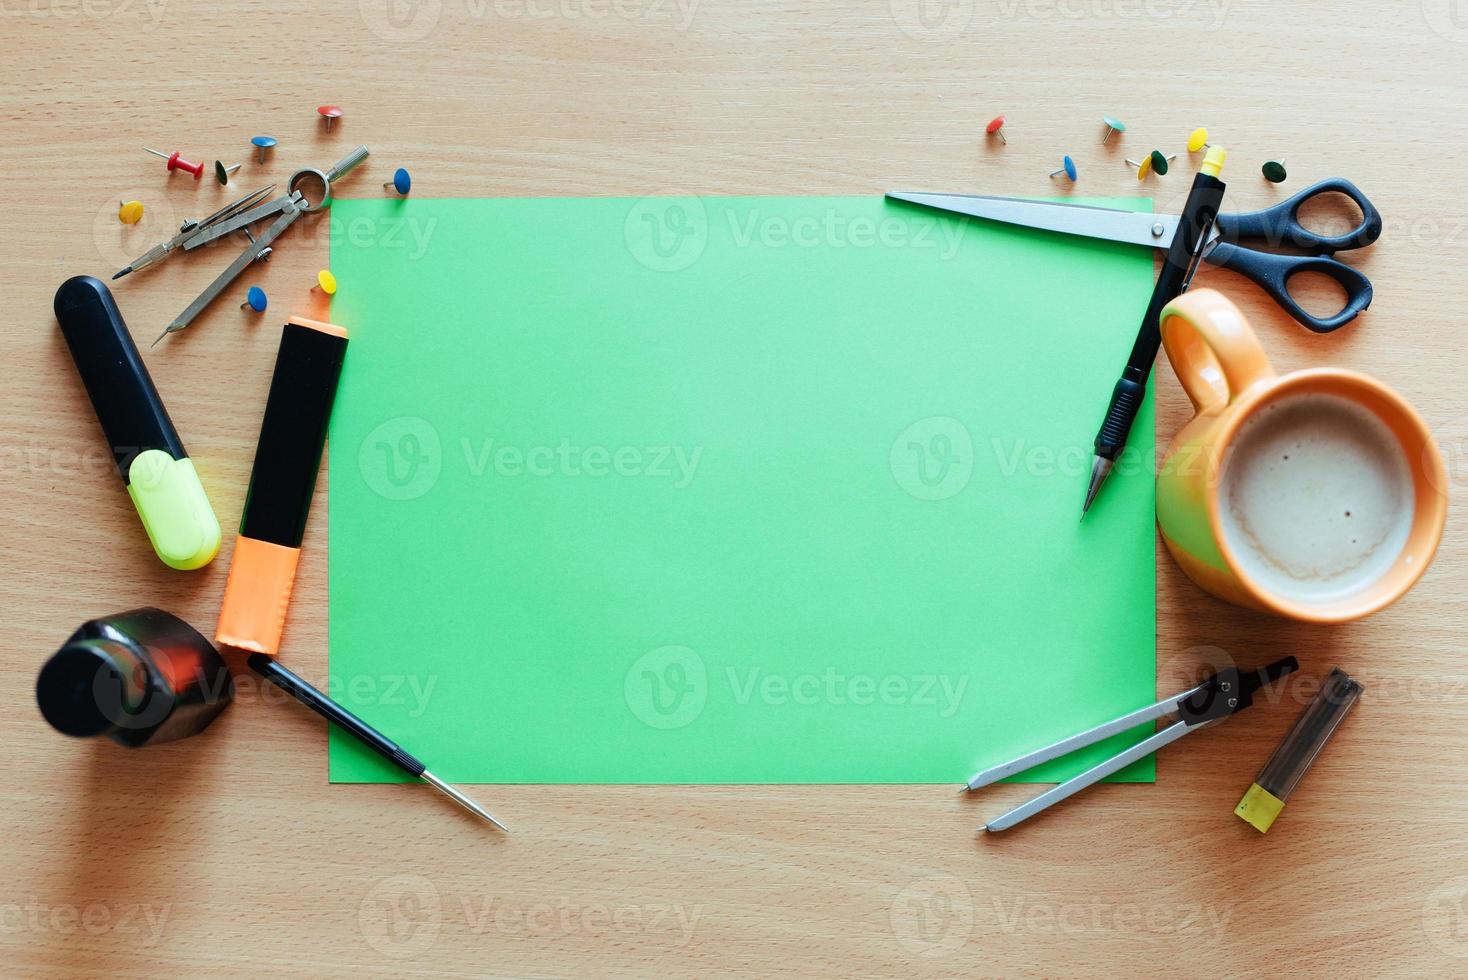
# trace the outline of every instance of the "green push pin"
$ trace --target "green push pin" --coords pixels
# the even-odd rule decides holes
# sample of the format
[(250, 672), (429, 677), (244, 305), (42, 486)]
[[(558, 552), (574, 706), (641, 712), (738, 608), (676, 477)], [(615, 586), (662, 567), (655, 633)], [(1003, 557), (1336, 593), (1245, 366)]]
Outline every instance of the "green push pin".
[(220, 160), (216, 160), (214, 166), (215, 177), (219, 184), (224, 185), (228, 184), (230, 176), (241, 168), (241, 163), (226, 167)]
[(1164, 155), (1159, 150), (1155, 150), (1138, 162), (1128, 158), (1124, 161), (1128, 166), (1136, 169), (1138, 181), (1143, 180), (1150, 173), (1154, 172), (1160, 175), (1167, 175), (1170, 161), (1176, 158), (1176, 154)]
[(1287, 177), (1285, 162), (1282, 158), (1281, 160), (1271, 160), (1264, 163), (1260, 169), (1265, 179), (1271, 183), (1278, 184), (1284, 182)]

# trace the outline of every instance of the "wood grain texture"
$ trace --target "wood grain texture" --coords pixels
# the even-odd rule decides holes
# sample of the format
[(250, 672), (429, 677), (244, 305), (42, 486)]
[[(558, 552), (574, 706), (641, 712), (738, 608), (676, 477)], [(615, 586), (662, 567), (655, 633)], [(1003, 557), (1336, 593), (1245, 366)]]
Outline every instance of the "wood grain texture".
[[(1459, 190), (1468, 34), (1444, 0), (1280, 4), (1239, 0), (978, 0), (800, 3), (789, 0), (430, 0), (346, 3), (186, 3), (181, 0), (0, 0), (0, 168), (8, 190), (0, 229), (5, 513), (0, 567), (3, 754), (0, 953), (7, 975), (609, 975), (1278, 973), (1462, 973), (1468, 966), (1468, 671), (1464, 656), (1465, 340), (1468, 205)], [(1308, 694), (1298, 690), (1163, 753), (1155, 786), (1105, 786), (1000, 839), (975, 838), (975, 824), (1034, 791), (1007, 785), (963, 801), (945, 787), (484, 787), (475, 792), (517, 832), (501, 839), (415, 786), (328, 786), (322, 724), (249, 689), (204, 737), (138, 753), (61, 739), (39, 720), (30, 687), (38, 664), (81, 620), (151, 602), (212, 631), (229, 553), (200, 573), (170, 573), (148, 551), (127, 500), (103, 464), (96, 427), (51, 315), (51, 294), (66, 275), (110, 273), (184, 217), (208, 212), (236, 191), (165, 174), (140, 143), (235, 163), (257, 131), (280, 136), (271, 180), (366, 142), (374, 155), (341, 191), (366, 196), (404, 164), (422, 196), (874, 193), (897, 186), (1044, 195), (1062, 152), (1078, 160), (1085, 194), (1155, 193), (1159, 210), (1179, 208), (1190, 167), (1141, 189), (1120, 164), (1123, 154), (1175, 147), (1200, 123), (1228, 145), (1231, 208), (1262, 206), (1325, 175), (1352, 177), (1386, 214), (1386, 235), (1356, 262), (1377, 284), (1371, 312), (1334, 337), (1310, 336), (1229, 273), (1202, 274), (1244, 305), (1281, 370), (1328, 362), (1377, 374), (1417, 404), (1450, 456), (1453, 508), (1438, 561), (1408, 599), (1367, 622), (1333, 629), (1287, 624), (1223, 605), (1202, 594), (1159, 554), (1159, 691), (1179, 690), (1215, 647), (1248, 664), (1293, 652), (1316, 677), (1338, 663), (1365, 682), (1366, 698), (1267, 838), (1229, 812)], [(329, 221), (293, 229), (256, 279), (273, 298), (264, 324), (235, 310), (244, 286), (147, 360), (227, 529), (237, 524), (282, 312), (307, 308), (314, 271), (328, 262)], [(216, 273), (227, 253), (211, 249), (119, 283), (118, 302), (144, 344)], [(327, 675), (324, 479), (287, 631), (292, 667), (319, 681)], [(1158, 369), (1159, 432), (1172, 432), (1187, 408), (1166, 366)], [(1293, 175), (1279, 188), (1255, 176), (1263, 159), (1285, 155)], [(321, 135), (313, 107), (329, 100), (347, 108), (336, 134)], [(115, 221), (116, 201), (134, 196), (150, 209), (136, 230)], [(1007, 147), (976, 134), (999, 111), (1010, 115)], [(1101, 113), (1123, 116), (1129, 132), (1101, 147)], [(247, 162), (239, 186), (256, 187), (263, 168)]]

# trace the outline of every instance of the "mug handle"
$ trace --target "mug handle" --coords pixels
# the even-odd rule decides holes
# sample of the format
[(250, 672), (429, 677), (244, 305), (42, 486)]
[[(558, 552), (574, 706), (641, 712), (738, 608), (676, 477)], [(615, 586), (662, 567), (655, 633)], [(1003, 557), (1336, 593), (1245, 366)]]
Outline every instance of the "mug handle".
[(1165, 306), (1159, 316), (1162, 343), (1175, 372), (1198, 415), (1217, 414), (1251, 386), (1276, 376), (1255, 334), (1240, 310), (1217, 290), (1199, 289), (1182, 295)]

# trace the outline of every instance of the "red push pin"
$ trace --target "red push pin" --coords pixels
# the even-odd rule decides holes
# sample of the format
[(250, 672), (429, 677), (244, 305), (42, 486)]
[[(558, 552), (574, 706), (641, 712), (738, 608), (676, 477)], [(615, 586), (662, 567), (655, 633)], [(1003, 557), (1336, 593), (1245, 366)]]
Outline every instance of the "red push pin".
[(1003, 128), (1006, 122), (1006, 117), (1002, 114), (991, 119), (985, 128), (986, 134), (998, 136), (1003, 144), (1007, 144), (1007, 139), (1004, 135)]
[(167, 168), (170, 172), (181, 169), (193, 175), (195, 180), (200, 180), (205, 166), (201, 163), (193, 163), (182, 158), (179, 152), (175, 152), (170, 155), (152, 148), (144, 147), (147, 152), (167, 160)]
[(333, 105), (323, 105), (318, 107), (317, 111), (325, 119), (325, 129), (329, 134), (336, 119), (343, 115), (343, 111), (340, 107)]

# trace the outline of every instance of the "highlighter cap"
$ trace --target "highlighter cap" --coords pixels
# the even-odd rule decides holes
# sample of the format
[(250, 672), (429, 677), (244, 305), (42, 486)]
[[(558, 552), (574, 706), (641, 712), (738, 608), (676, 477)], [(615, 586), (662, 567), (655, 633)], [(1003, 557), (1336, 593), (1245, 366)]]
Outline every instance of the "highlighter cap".
[(1200, 168), (1201, 172), (1213, 177), (1219, 177), (1227, 156), (1227, 150), (1221, 146), (1211, 146), (1208, 151)]
[(155, 552), (164, 563), (175, 569), (192, 570), (207, 564), (217, 555), (223, 533), (190, 458), (175, 459), (160, 450), (148, 450), (137, 455), (129, 466), (127, 491), (140, 517)]
[(275, 656), (279, 649), (300, 552), (299, 548), (280, 545), (240, 535), (236, 541), (219, 616), (215, 639), (218, 643), (253, 652)]

